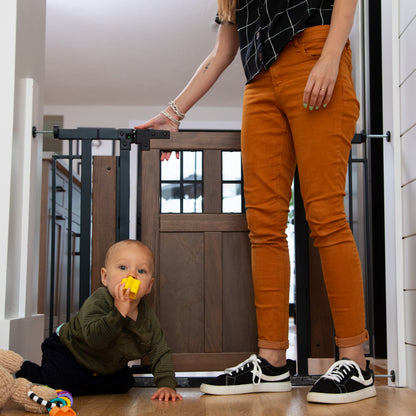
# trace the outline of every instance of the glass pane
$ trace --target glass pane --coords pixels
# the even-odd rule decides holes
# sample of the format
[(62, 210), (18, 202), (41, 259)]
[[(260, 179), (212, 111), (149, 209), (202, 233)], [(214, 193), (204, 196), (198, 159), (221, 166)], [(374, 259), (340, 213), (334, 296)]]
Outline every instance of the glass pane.
[(172, 155), (168, 161), (159, 162), (161, 163), (161, 179), (162, 181), (167, 180), (180, 180), (180, 159), (176, 159), (176, 153), (172, 151)]
[(170, 183), (166, 184), (161, 184), (161, 213), (180, 213), (180, 185), (177, 183)]
[(222, 181), (241, 181), (241, 152), (233, 151), (235, 152), (222, 152)]
[(202, 151), (195, 152), (189, 151), (185, 151), (183, 154), (183, 180), (202, 180)]
[(242, 211), (241, 184), (223, 184), (222, 208), (222, 213), (241, 213)]
[(202, 213), (202, 183), (184, 183), (183, 188), (184, 195), (183, 204), (183, 213)]

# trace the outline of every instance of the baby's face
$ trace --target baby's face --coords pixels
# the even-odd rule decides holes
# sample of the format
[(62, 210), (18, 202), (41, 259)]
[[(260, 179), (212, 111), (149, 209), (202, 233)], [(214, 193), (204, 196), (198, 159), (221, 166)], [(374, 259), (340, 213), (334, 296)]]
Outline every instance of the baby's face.
[(151, 255), (146, 247), (140, 247), (126, 243), (118, 246), (114, 247), (107, 261), (106, 267), (101, 269), (101, 277), (103, 285), (107, 287), (111, 295), (114, 297), (115, 289), (123, 279), (131, 276), (135, 279), (140, 280), (140, 284), (136, 299), (139, 300), (145, 295), (151, 292), (153, 281), (153, 263)]

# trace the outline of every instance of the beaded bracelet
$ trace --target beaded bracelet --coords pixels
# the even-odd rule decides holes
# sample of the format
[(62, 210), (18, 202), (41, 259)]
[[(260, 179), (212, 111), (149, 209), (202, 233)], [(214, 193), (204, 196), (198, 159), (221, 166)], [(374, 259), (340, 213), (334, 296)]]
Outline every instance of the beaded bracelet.
[(179, 127), (180, 125), (180, 121), (176, 119), (166, 111), (161, 111), (161, 114), (168, 118), (170, 120)]
[(169, 104), (170, 107), (175, 113), (179, 118), (179, 120), (181, 120), (185, 118), (185, 114), (180, 111), (178, 107), (174, 101), (170, 101)]

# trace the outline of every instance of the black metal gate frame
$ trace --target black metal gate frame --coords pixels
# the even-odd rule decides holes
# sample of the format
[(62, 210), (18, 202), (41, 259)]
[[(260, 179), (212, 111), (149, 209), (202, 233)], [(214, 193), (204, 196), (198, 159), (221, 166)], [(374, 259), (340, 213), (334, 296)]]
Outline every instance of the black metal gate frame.
[[(54, 139), (69, 140), (69, 155), (52, 155), (52, 196), (51, 229), (51, 249), (50, 268), (51, 272), (49, 333), (52, 334), (53, 328), (55, 277), (55, 260), (56, 196), (57, 189), (56, 184), (56, 159), (69, 159), (68, 168), (69, 183), (68, 198), (68, 210), (67, 285), (66, 320), (70, 320), (70, 301), (72, 265), (71, 261), (72, 245), (72, 204), (73, 160), (81, 159), (81, 208), (80, 231), (80, 281), (79, 304), (81, 305), (90, 294), (91, 254), (91, 233), (92, 193), (92, 140), (105, 140), (120, 141), (120, 154), (118, 158), (117, 175), (117, 207), (116, 240), (118, 241), (129, 238), (129, 206), (128, 202), (130, 193), (130, 156), (131, 144), (138, 144), (138, 176), (137, 199), (141, 202), (141, 161), (142, 151), (150, 150), (150, 139), (167, 139), (171, 136), (169, 131), (161, 130), (141, 130), (129, 129), (95, 128), (61, 129), (55, 126), (53, 131)], [(73, 140), (81, 141), (81, 155), (73, 155), (72, 146)], [(141, 238), (140, 212), (141, 208), (139, 203), (137, 239)], [(34, 126), (32, 133), (34, 137), (39, 133), (46, 132), (37, 132)]]
[[(311, 350), (310, 331), (310, 311), (309, 288), (309, 266), (302, 259), (308, 258), (308, 230), (303, 203), (300, 193), (300, 189), (299, 180), (296, 173), (295, 180), (295, 252), (296, 266), (296, 317), (297, 339), (297, 356), (298, 376), (308, 376), (308, 359)], [(368, 177), (368, 162), (367, 158), (352, 158), (350, 154), (348, 165), (348, 196), (350, 226), (354, 234), (352, 225), (353, 213), (352, 186), (352, 167), (354, 163), (358, 164), (362, 164), (364, 175), (364, 189), (366, 248), (366, 271), (367, 277), (366, 281), (368, 294), (366, 308), (367, 329), (369, 333), (370, 340), (372, 340), (374, 332), (374, 322), (372, 314), (374, 298), (372, 289), (373, 281), (373, 275), (372, 262), (370, 258), (371, 254), (371, 223), (369, 202)], [(385, 138), (390, 139), (390, 134), (388, 131), (386, 135), (368, 135), (364, 130), (359, 133), (355, 134), (352, 140), (351, 144), (361, 144), (366, 142), (367, 138)], [(369, 341), (369, 356), (373, 356), (373, 342)]]
[[(73, 160), (80, 159), (82, 172), (81, 189), (80, 276), (91, 276), (91, 224), (92, 166), (92, 140), (111, 140), (120, 142), (120, 153), (117, 170), (117, 212), (116, 237), (117, 241), (129, 238), (129, 204), (124, 202), (129, 200), (130, 188), (130, 165), (129, 154), (132, 142), (138, 145), (138, 173), (137, 200), (141, 202), (141, 151), (150, 150), (150, 139), (166, 139), (170, 137), (169, 131), (159, 130), (145, 130), (98, 128), (61, 129), (54, 127), (54, 139), (70, 140), (69, 155), (52, 155), (52, 216), (51, 257), (50, 320), (49, 331), (52, 332), (53, 324), (54, 300), (55, 262), (56, 191), (56, 159), (69, 159), (69, 188), (68, 203), (69, 221), (68, 225), (67, 304), (66, 319), (70, 319), (70, 292), (72, 267), (71, 263), (72, 241), (72, 192)], [(295, 181), (295, 239), (296, 277), (297, 363), (297, 374), (292, 380), (293, 385), (312, 385), (316, 377), (308, 374), (308, 358), (310, 351), (309, 271), (306, 263), (299, 260), (308, 257), (308, 230), (297, 175)], [(367, 237), (370, 235), (371, 221), (368, 217), (369, 204), (368, 195), (368, 171), (366, 158), (355, 159), (350, 157), (349, 164), (350, 173), (353, 163), (362, 163), (364, 168), (364, 191), (366, 215), (365, 223)], [(90, 278), (80, 278), (80, 289), (79, 300), (81, 305), (90, 293)], [(363, 131), (353, 136), (352, 144), (364, 143), (368, 137), (391, 139), (388, 131), (386, 135), (368, 135)], [(80, 140), (82, 144), (82, 155), (72, 155), (72, 140)], [(349, 205), (350, 219), (353, 215), (352, 194), (352, 176), (349, 175)], [(192, 386), (198, 379), (185, 377), (180, 383), (182, 387)], [(371, 262), (367, 261), (368, 286), (372, 285), (372, 273)], [(140, 239), (141, 227), (141, 219), (140, 204), (138, 204), (138, 217), (137, 238)], [(368, 323), (370, 336), (373, 332), (373, 323), (371, 318)], [(373, 300), (369, 289), (368, 305), (371, 310)], [(366, 254), (371, 254), (370, 243), (367, 238)], [(32, 133), (35, 138), (38, 133), (47, 133), (38, 131), (33, 127)], [(372, 346), (370, 342), (370, 357), (372, 352)], [(143, 383), (138, 377), (139, 385)]]

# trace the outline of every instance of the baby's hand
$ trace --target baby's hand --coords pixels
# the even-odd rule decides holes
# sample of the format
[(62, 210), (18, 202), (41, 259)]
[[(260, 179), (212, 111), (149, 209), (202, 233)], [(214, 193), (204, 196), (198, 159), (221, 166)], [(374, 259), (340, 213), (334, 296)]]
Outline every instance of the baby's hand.
[(114, 299), (114, 304), (115, 306), (124, 317), (126, 317), (129, 312), (130, 308), (130, 289), (129, 287), (126, 291), (124, 288), (125, 284), (121, 282), (116, 286), (115, 290)]
[(151, 399), (157, 399), (161, 401), (167, 401), (171, 400), (174, 401), (178, 400), (181, 401), (183, 400), (182, 396), (173, 389), (172, 388), (164, 387), (160, 387), (162, 388), (158, 388), (156, 392), (152, 395)]

